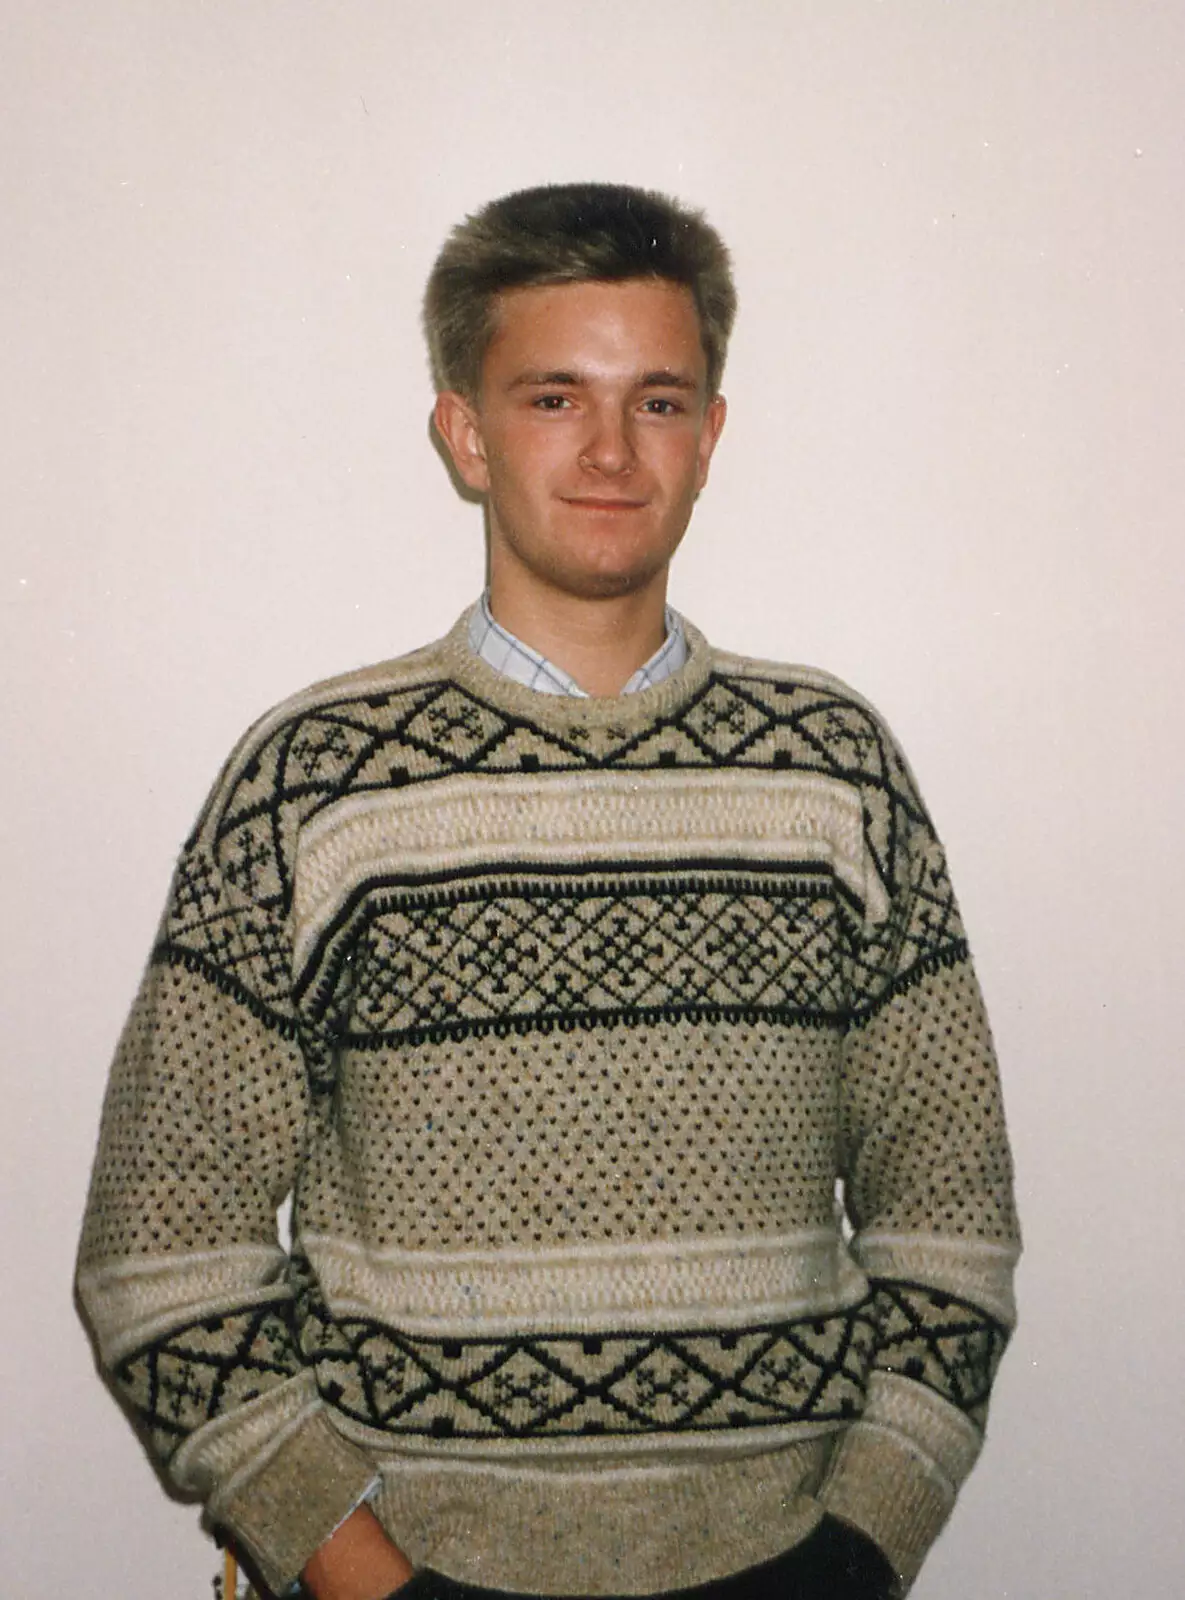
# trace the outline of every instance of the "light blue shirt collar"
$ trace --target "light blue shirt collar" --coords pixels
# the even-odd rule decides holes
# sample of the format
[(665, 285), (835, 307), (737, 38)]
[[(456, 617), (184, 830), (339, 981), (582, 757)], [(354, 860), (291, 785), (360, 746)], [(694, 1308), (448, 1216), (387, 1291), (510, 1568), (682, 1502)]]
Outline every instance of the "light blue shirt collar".
[[(469, 642), (475, 653), (493, 669), (516, 683), (543, 693), (585, 698), (586, 693), (569, 674), (517, 638), (495, 620), (490, 610), (487, 590), (474, 610), (469, 625)], [(666, 638), (654, 655), (633, 673), (620, 692), (629, 695), (655, 686), (682, 668), (688, 657), (688, 647), (682, 617), (668, 606), (665, 611)]]

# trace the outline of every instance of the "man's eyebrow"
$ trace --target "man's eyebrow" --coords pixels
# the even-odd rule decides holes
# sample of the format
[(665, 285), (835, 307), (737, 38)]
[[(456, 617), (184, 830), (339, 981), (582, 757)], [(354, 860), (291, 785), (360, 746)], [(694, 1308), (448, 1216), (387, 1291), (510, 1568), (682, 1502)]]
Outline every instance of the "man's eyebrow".
[[(525, 387), (583, 387), (589, 381), (578, 373), (565, 369), (544, 370), (528, 369), (514, 376), (509, 385), (510, 389)], [(671, 369), (656, 369), (642, 374), (635, 379), (634, 386), (638, 388), (671, 388), (687, 391), (695, 391), (701, 386), (691, 374)]]
[(539, 370), (529, 369), (513, 377), (508, 388), (557, 386), (578, 387), (584, 382), (575, 372), (560, 369), (552, 370)]
[(700, 386), (696, 379), (687, 373), (668, 369), (659, 369), (644, 374), (639, 381), (638, 387), (649, 388), (660, 387), (691, 391), (697, 390)]

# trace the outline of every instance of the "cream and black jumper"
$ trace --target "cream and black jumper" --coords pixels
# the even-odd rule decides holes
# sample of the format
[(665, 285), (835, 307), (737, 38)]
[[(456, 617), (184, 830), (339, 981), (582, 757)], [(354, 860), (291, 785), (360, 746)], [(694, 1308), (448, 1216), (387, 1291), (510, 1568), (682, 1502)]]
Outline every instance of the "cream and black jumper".
[[(876, 713), (829, 676), (717, 652), (689, 627), (690, 660), (666, 682), (625, 699), (556, 699), (508, 683), (472, 653), (463, 617), (447, 638), (408, 657), (312, 688), (261, 720), (232, 755), (182, 855), (155, 951), (114, 1063), (85, 1226), (79, 1288), (107, 1370), (160, 1457), (280, 1590), (377, 1477), (376, 1512), (412, 1561), (490, 1588), (555, 1594), (644, 1593), (689, 1586), (763, 1561), (803, 1539), (826, 1508), (869, 1532), (909, 1581), (978, 1453), (991, 1380), (1010, 1328), (1017, 1235), (993, 1048), (939, 842), (902, 757)], [(277, 1242), (276, 1208), (294, 1190), (292, 1250)]]

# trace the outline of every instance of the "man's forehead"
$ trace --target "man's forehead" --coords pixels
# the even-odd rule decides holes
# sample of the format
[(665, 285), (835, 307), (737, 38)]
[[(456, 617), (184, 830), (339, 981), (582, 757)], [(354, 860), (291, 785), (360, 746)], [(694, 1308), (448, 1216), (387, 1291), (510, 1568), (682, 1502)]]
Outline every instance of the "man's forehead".
[(582, 277), (511, 286), (496, 291), (493, 298), (496, 304), (508, 304), (546, 297), (564, 303), (588, 294), (606, 293), (610, 295), (639, 291), (682, 297), (694, 310), (694, 298), (689, 286), (677, 280), (656, 274), (641, 274), (636, 276), (602, 278)]
[[(700, 321), (692, 292), (684, 285), (665, 278), (649, 277), (618, 280), (581, 280), (577, 282), (526, 286), (501, 291), (493, 300), (494, 326), (488, 354), (515, 355), (526, 364), (548, 369), (556, 365), (551, 353), (560, 350), (582, 351), (593, 361), (599, 351), (630, 348), (642, 367), (699, 368), (705, 362)], [(646, 360), (646, 351), (665, 350), (669, 358), (661, 361)]]

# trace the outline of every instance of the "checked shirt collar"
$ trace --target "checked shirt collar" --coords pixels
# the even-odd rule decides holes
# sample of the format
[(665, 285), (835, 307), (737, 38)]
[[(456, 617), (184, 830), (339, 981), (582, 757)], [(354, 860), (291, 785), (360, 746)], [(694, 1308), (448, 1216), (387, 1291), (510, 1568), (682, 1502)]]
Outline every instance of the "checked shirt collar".
[[(586, 693), (569, 674), (517, 638), (497, 622), (490, 611), (488, 590), (473, 611), (469, 626), (469, 643), (474, 652), (491, 668), (520, 685), (547, 694), (586, 698)], [(688, 657), (688, 647), (682, 619), (669, 605), (665, 610), (666, 638), (656, 653), (633, 673), (620, 692), (630, 694), (656, 686), (682, 668)]]

